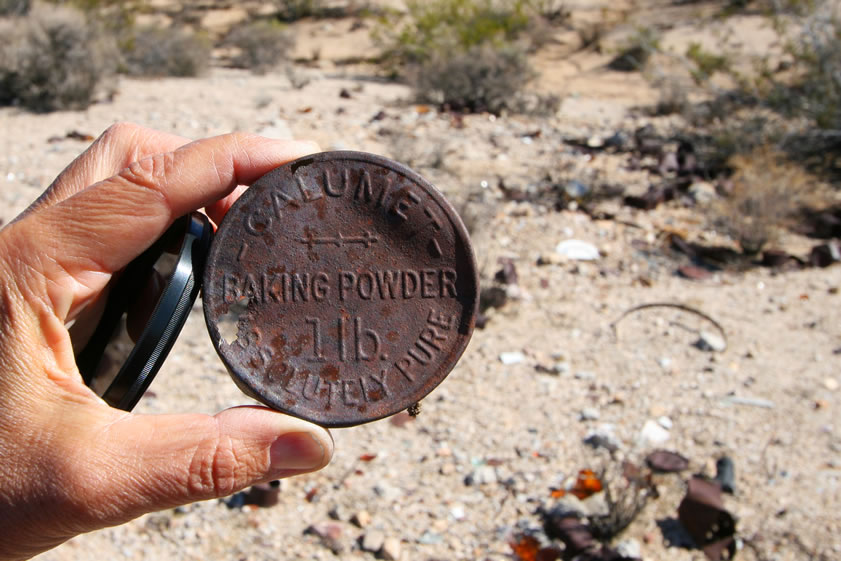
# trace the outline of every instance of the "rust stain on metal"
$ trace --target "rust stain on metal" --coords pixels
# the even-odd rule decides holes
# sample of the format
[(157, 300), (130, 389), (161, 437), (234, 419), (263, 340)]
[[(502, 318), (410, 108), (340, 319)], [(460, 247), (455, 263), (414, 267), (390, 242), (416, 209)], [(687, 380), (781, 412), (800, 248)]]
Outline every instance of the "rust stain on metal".
[(409, 168), (378, 156), (354, 152), (329, 152), (306, 157), (273, 170), (253, 184), (229, 211), (214, 239), (204, 275), (204, 313), (213, 344), (240, 389), (271, 407), (328, 427), (352, 426), (394, 414), (421, 400), (447, 376), (465, 349), (474, 328), (478, 299), (478, 274), (465, 226), (441, 193)]

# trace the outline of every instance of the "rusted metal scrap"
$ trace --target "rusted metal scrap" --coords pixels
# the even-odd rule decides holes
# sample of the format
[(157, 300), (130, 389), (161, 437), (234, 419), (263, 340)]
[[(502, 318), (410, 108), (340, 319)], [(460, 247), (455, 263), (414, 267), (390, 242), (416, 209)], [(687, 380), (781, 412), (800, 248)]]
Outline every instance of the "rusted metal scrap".
[(736, 527), (735, 519), (723, 504), (720, 484), (700, 477), (694, 477), (688, 481), (687, 493), (678, 508), (678, 519), (698, 546), (711, 561), (720, 561), (724, 559), (730, 559), (735, 555), (736, 547), (735, 537)]

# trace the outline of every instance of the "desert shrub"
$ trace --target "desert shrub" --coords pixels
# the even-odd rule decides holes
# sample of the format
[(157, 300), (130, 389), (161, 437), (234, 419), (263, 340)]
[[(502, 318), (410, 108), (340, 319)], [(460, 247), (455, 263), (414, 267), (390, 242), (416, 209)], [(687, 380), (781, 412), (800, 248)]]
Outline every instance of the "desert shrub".
[(154, 77), (167, 76), (186, 77), (202, 75), (209, 66), (211, 51), (210, 43), (205, 37), (177, 29), (149, 28), (141, 28), (134, 31), (130, 40), (126, 41), (123, 46), (123, 69), (126, 74), (137, 76), (150, 76)]
[(749, 154), (734, 156), (729, 163), (734, 170), (728, 195), (714, 203), (712, 207), (713, 226), (737, 240), (745, 254), (756, 254), (776, 239), (780, 231), (802, 208), (813, 205), (817, 190), (815, 180), (799, 166), (785, 159), (784, 155), (770, 147), (761, 147)]
[(303, 18), (319, 16), (323, 12), (325, 8), (323, 0), (277, 0), (278, 13), (278, 17), (285, 21), (295, 21)]
[(609, 63), (608, 67), (612, 70), (627, 72), (641, 71), (647, 64), (652, 54), (659, 50), (659, 35), (656, 30), (647, 27), (637, 29), (635, 33), (628, 38), (619, 52)]
[(725, 71), (729, 69), (730, 64), (729, 60), (726, 56), (713, 53), (704, 49), (700, 43), (692, 42), (687, 49), (686, 54), (687, 59), (693, 64), (690, 71), (695, 82), (699, 84), (705, 82), (717, 72)]
[(548, 17), (560, 9), (562, 3), (538, 0), (434, 0), (426, 2), (410, 0), (407, 4), (407, 13), (400, 17), (392, 14), (383, 18), (374, 36), (384, 47), (383, 64), (393, 75), (405, 75), (419, 100), (446, 106), (454, 110), (499, 112), (503, 110), (518, 110), (518, 93), (536, 75), (525, 55), (546, 37)]
[(417, 65), (410, 75), (410, 82), (419, 100), (449, 107), (453, 110), (474, 112), (483, 111), (498, 113), (507, 108), (512, 108), (512, 102), (523, 85), (533, 78), (534, 74), (526, 59), (525, 51), (514, 45), (497, 46), (487, 44), (473, 46), (462, 53), (455, 53), (449, 56), (437, 55)]
[(402, 19), (393, 16), (384, 18), (376, 35), (386, 46), (386, 57), (392, 62), (413, 64), (422, 63), (450, 51), (464, 52), (476, 46), (488, 43), (502, 45), (518, 39), (529, 27), (529, 4), (524, 0), (515, 0), (508, 2), (489, 0), (432, 0), (426, 2), (411, 0), (407, 3), (407, 16)]
[(85, 108), (93, 102), (99, 86), (104, 79), (113, 74), (116, 62), (116, 48), (96, 24), (90, 21), (80, 12), (69, 7), (53, 6), (48, 8), (36, 6), (26, 16), (6, 20), (0, 34), (5, 39), (0, 45), (0, 104), (17, 104), (35, 111)]
[(13, 16), (24, 15), (30, 10), (31, 4), (31, 0), (0, 0), (0, 16)]
[(833, 3), (826, 2), (806, 18), (797, 40), (790, 49), (800, 76), (791, 97), (794, 107), (801, 113), (813, 119), (821, 129), (841, 129), (841, 14)]
[(235, 29), (228, 35), (226, 42), (239, 50), (239, 54), (233, 60), (234, 65), (241, 68), (247, 68), (256, 73), (261, 74), (281, 65), (289, 59), (289, 53), (294, 46), (294, 36), (284, 25), (274, 21), (261, 20), (246, 24)]

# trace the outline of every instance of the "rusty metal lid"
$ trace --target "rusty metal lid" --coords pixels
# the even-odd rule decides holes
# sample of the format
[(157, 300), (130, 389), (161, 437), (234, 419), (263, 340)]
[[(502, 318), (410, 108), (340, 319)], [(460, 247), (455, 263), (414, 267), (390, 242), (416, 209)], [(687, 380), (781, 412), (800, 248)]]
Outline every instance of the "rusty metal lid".
[(478, 300), (477, 268), (466, 229), (454, 209), (434, 187), (410, 169), (377, 155), (345, 151), (323, 153), (303, 158), (273, 170), (254, 183), (232, 207), (218, 229), (209, 254), (204, 279), (204, 313), (213, 344), (240, 389), (272, 408), (330, 427), (352, 426), (394, 414), (421, 400), (445, 378), (464, 351), (473, 330)]

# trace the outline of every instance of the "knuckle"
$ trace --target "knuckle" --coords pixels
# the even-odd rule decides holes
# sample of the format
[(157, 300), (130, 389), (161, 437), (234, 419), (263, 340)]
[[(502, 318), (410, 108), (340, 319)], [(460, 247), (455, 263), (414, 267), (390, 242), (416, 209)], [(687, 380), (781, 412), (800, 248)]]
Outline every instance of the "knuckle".
[(190, 469), (189, 487), (188, 491), (191, 496), (202, 497), (223, 497), (233, 493), (246, 483), (245, 471), (241, 466), (232, 442), (229, 438), (222, 437), (204, 443), (197, 448)]
[(164, 202), (167, 203), (166, 186), (167, 177), (173, 172), (174, 162), (172, 153), (164, 153), (148, 157), (134, 162), (120, 172), (118, 176), (128, 183), (150, 192)]
[(142, 128), (141, 126), (130, 122), (122, 121), (110, 125), (103, 133), (100, 138), (100, 140), (110, 142), (134, 138)]

